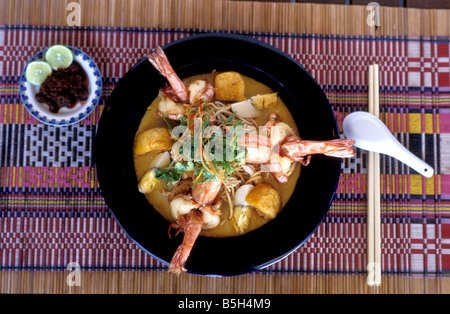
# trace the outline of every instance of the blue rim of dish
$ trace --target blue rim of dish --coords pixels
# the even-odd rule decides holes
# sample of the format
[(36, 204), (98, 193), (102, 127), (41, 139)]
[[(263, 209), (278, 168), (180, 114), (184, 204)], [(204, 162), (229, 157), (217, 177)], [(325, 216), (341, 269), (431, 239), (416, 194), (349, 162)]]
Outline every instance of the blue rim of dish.
[[(102, 81), (100, 72), (96, 63), (84, 52), (80, 49), (68, 46), (64, 46), (72, 51), (74, 57), (81, 56), (83, 61), (85, 61), (88, 66), (93, 69), (93, 74), (95, 78), (95, 90), (90, 92), (95, 94), (94, 98), (89, 103), (84, 103), (82, 112), (67, 119), (63, 119), (59, 120), (45, 116), (35, 108), (33, 103), (26, 94), (27, 90), (25, 83), (27, 82), (26, 75), (26, 70), (29, 64), (34, 61), (45, 61), (45, 54), (49, 47), (43, 50), (34, 55), (24, 68), (20, 80), (20, 94), (21, 100), (27, 110), (34, 118), (43, 123), (55, 126), (63, 126), (75, 124), (81, 121), (90, 115), (98, 104), (101, 96), (102, 88)], [(81, 65), (86, 72), (86, 70), (83, 64), (82, 65)]]

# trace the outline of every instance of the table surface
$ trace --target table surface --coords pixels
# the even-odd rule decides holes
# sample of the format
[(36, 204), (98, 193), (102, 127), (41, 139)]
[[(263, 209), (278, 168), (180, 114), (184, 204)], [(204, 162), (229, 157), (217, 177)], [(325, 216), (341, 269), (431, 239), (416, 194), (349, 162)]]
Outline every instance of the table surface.
[[(297, 33), (304, 34), (327, 34), (365, 36), (450, 36), (450, 10), (385, 7), (381, 7), (381, 26), (377, 28), (368, 26), (366, 22), (367, 11), (365, 6), (353, 5), (319, 4), (302, 3), (190, 0), (163, 0), (153, 1), (131, 0), (94, 0), (81, 2), (81, 26), (129, 27), (199, 29), (232, 31)], [(214, 278), (186, 274), (176, 277), (164, 272), (140, 271), (90, 271), (83, 274), (83, 286), (69, 287), (66, 283), (67, 273), (50, 271), (2, 271), (0, 275), (0, 292), (13, 293), (450, 293), (450, 283), (449, 278), (416, 278), (401, 276), (383, 276), (383, 284), (379, 287), (367, 287), (365, 274), (340, 276), (324, 275), (306, 275), (290, 274), (284, 275), (262, 274), (250, 274), (236, 277)], [(0, 0), (2, 9), (0, 13), (0, 25), (36, 25), (67, 26), (66, 4), (71, 1), (49, 0)]]

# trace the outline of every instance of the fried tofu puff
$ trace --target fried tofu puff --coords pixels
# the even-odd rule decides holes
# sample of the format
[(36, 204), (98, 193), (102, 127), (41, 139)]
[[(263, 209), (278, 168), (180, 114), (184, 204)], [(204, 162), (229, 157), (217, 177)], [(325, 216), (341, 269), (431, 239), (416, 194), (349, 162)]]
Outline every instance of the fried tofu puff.
[(252, 214), (252, 207), (248, 206), (245, 206), (239, 205), (234, 207), (233, 214), (233, 227), (235, 231), (241, 234), (242, 233), (249, 227)]
[(141, 193), (146, 194), (151, 193), (155, 188), (159, 182), (159, 180), (156, 176), (156, 169), (161, 169), (165, 168), (169, 166), (171, 161), (169, 152), (161, 152), (154, 156), (150, 164), (149, 168), (144, 174), (141, 178), (138, 184), (138, 188)]
[(159, 181), (156, 177), (156, 173), (155, 168), (152, 168), (145, 172), (138, 184), (138, 188), (141, 193), (146, 194), (151, 193), (155, 188)]
[(269, 93), (271, 94), (258, 95), (251, 97), (251, 101), (253, 106), (259, 110), (273, 109), (277, 106), (278, 98), (277, 93)]
[(171, 138), (171, 134), (167, 128), (153, 128), (138, 134), (135, 141), (134, 150), (134, 155), (143, 155), (153, 151), (170, 151), (174, 142)]
[(245, 100), (245, 86), (244, 81), (241, 75), (236, 72), (231, 71), (229, 72), (225, 72), (218, 74), (215, 78), (215, 99), (223, 101), (241, 101)]
[(254, 187), (252, 184), (245, 184), (237, 189), (234, 196), (233, 224), (235, 231), (239, 233), (243, 233), (249, 226), (253, 210), (251, 206), (245, 201), (248, 194)]
[(261, 215), (268, 219), (274, 219), (277, 215), (280, 210), (281, 206), (281, 197), (279, 193), (273, 186), (268, 183), (259, 183), (250, 191), (245, 200), (248, 204), (255, 208)]

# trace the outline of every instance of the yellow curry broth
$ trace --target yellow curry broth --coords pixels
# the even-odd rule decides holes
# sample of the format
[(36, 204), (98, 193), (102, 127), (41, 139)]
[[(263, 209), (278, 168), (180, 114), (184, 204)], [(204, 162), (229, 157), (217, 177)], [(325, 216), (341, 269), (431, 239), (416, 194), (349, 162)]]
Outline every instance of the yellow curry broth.
[[(167, 199), (167, 192), (164, 191), (164, 183), (160, 182), (154, 191), (146, 195), (147, 199), (154, 208), (168, 221), (173, 222), (174, 220), (170, 212), (169, 203)], [(240, 235), (235, 230), (229, 217), (229, 206), (226, 200), (224, 200), (221, 209), (222, 210), (221, 223), (218, 227), (210, 230), (202, 230), (201, 235), (213, 237), (226, 237)], [(146, 130), (157, 127), (167, 127), (166, 122), (157, 115), (158, 104), (160, 100), (158, 96), (150, 105), (141, 121), (137, 134)], [(283, 208), (293, 193), (300, 173), (300, 165), (296, 165), (295, 170), (289, 178), (288, 182), (283, 184), (279, 183), (270, 176), (267, 181), (275, 187), (280, 194)], [(260, 125), (264, 125), (270, 113), (274, 112), (281, 116), (284, 122), (293, 128), (297, 135), (298, 131), (295, 122), (289, 111), (283, 102), (279, 100), (276, 108), (263, 111), (261, 115), (255, 120)], [(251, 78), (242, 75), (245, 83), (245, 93), (247, 99), (255, 95), (273, 93), (271, 89), (265, 85)], [(153, 152), (142, 156), (134, 156), (135, 172), (139, 180), (147, 170), (151, 161), (157, 153)], [(270, 221), (259, 215), (256, 210), (253, 210), (249, 226), (245, 233), (256, 229)], [(214, 72), (209, 74), (197, 75), (184, 80), (188, 84), (193, 81), (199, 79), (205, 79), (210, 82), (214, 82)]]

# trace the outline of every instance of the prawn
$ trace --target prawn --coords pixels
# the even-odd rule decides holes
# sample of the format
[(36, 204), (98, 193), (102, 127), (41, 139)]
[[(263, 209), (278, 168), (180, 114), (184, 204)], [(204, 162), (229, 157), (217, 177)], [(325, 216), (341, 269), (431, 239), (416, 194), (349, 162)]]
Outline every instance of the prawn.
[(192, 195), (194, 200), (204, 206), (212, 204), (217, 198), (222, 186), (222, 181), (206, 181), (208, 182), (201, 183), (193, 186), (192, 191)]
[(222, 181), (210, 181), (194, 185), (190, 192), (187, 187), (190, 181), (182, 182), (174, 190), (178, 193), (185, 193), (183, 194), (178, 194), (170, 200), (171, 215), (177, 220), (169, 226), (169, 237), (171, 229), (178, 229), (176, 235), (183, 231), (184, 235), (183, 241), (177, 249), (169, 265), (169, 271), (173, 273), (178, 274), (186, 270), (184, 266), (199, 234), (202, 229), (213, 229), (219, 225), (221, 212), (219, 208), (221, 201), (220, 192), (222, 185)]
[(202, 213), (197, 210), (191, 210), (186, 215), (179, 218), (175, 223), (171, 224), (169, 228), (177, 228), (178, 230), (177, 234), (181, 232), (184, 232), (183, 242), (178, 247), (173, 256), (169, 266), (169, 271), (177, 275), (186, 270), (184, 266), (188, 258), (197, 238), (199, 234), (202, 229), (203, 223)]
[(191, 105), (196, 105), (200, 103), (207, 103), (211, 101), (214, 96), (215, 92), (215, 90), (213, 86), (209, 83), (204, 80), (196, 80), (190, 84), (188, 88), (190, 93), (190, 98), (189, 100)]
[(274, 175), (278, 182), (283, 183), (287, 182), (288, 178), (292, 173), (296, 163), (299, 163), (304, 166), (308, 165), (313, 154), (323, 154), (329, 156), (344, 158), (354, 157), (355, 153), (352, 147), (356, 141), (349, 139), (339, 139), (324, 141), (313, 141), (303, 140), (294, 135), (294, 131), (286, 124), (281, 121), (281, 117), (275, 113), (271, 113), (264, 127), (262, 134), (246, 134), (240, 138), (238, 144), (247, 148), (246, 163), (255, 164), (262, 164), (263, 168)]
[(352, 147), (355, 143), (355, 141), (350, 139), (339, 139), (324, 141), (313, 141), (303, 140), (297, 137), (293, 136), (288, 136), (284, 141), (281, 146), (280, 151), (282, 156), (286, 156), (292, 158), (304, 157), (313, 154), (323, 154), (329, 156), (344, 158), (350, 157), (354, 157), (355, 155), (354, 149)]
[(171, 99), (177, 102), (181, 102), (186, 103), (189, 101), (189, 91), (187, 87), (178, 76), (175, 72), (168, 59), (161, 47), (157, 46), (154, 51), (147, 55), (148, 59), (153, 66), (166, 78), (170, 85), (171, 86), (166, 86), (163, 90), (164, 94)]
[(171, 100), (172, 100), (177, 104), (167, 102), (162, 105), (168, 107), (167, 112), (160, 107), (159, 114), (167, 114), (170, 119), (179, 120), (181, 115), (183, 114), (183, 107), (180, 103), (194, 105), (198, 105), (198, 103), (207, 103), (214, 97), (215, 91), (214, 87), (209, 83), (203, 80), (197, 80), (193, 82), (188, 86), (181, 80), (175, 72), (162, 48), (158, 46), (153, 52), (147, 55), (148, 59), (153, 66), (166, 78), (169, 83), (161, 90), (164, 95)]

